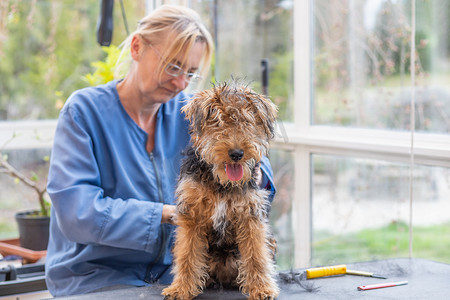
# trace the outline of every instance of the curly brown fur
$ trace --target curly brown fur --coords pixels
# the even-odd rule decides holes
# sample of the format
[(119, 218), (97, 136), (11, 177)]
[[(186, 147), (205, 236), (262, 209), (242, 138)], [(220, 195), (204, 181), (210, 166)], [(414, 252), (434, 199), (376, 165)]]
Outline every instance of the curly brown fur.
[(211, 89), (198, 93), (191, 102), (186, 105), (183, 110), (191, 124), (190, 131), (192, 148), (187, 151), (187, 157), (182, 166), (180, 178), (176, 192), (177, 199), (176, 238), (174, 248), (173, 284), (162, 291), (166, 299), (175, 299), (180, 300), (191, 299), (200, 294), (208, 284), (217, 283), (223, 286), (236, 286), (251, 299), (275, 299), (279, 293), (275, 278), (273, 257), (276, 245), (270, 233), (267, 220), (268, 198), (269, 192), (256, 186), (256, 170), (263, 155), (268, 155), (269, 140), (274, 137), (274, 125), (277, 110), (275, 105), (265, 97), (236, 82), (222, 84)]

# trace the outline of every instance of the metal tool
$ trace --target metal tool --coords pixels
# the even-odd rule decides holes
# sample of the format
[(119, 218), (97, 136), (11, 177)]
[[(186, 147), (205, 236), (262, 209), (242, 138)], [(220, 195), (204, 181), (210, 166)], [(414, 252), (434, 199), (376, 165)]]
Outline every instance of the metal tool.
[(358, 287), (358, 290), (369, 290), (381, 288), (392, 287), (396, 286), (407, 285), (408, 283), (408, 281), (403, 281), (399, 282), (395, 282), (378, 284), (377, 284), (361, 286)]
[(360, 271), (350, 270), (347, 269), (346, 274), (353, 275), (363, 276), (370, 277), (378, 278), (383, 279), (387, 279), (386, 277), (375, 274), (371, 272)]
[(347, 269), (346, 265), (335, 265), (335, 266), (312, 268), (306, 270), (307, 278), (308, 279), (337, 275), (343, 275), (345, 274), (362, 276), (386, 279), (386, 277), (374, 274), (375, 273), (368, 272), (351, 270), (347, 270)]

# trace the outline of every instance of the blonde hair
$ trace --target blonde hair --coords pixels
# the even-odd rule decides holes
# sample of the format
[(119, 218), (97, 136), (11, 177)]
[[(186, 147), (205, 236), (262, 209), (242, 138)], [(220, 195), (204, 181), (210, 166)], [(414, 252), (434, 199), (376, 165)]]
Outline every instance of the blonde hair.
[(163, 5), (158, 8), (139, 21), (137, 30), (130, 34), (127, 38), (121, 45), (122, 49), (121, 56), (126, 54), (129, 55), (129, 49), (134, 36), (139, 35), (144, 41), (153, 45), (167, 45), (168, 47), (161, 52), (162, 58), (159, 67), (160, 77), (164, 71), (166, 64), (174, 60), (176, 56), (183, 52), (184, 54), (181, 58), (181, 63), (185, 63), (190, 50), (196, 42), (203, 42), (205, 45), (205, 54), (201, 61), (200, 70), (202, 75), (207, 74), (210, 65), (214, 47), (212, 37), (201, 20), (199, 15), (193, 10), (184, 6), (168, 5)]

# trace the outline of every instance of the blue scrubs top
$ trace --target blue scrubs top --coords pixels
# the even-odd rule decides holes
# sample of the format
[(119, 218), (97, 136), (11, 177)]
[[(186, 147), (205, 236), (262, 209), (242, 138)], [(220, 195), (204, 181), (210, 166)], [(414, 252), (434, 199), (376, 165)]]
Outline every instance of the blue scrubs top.
[[(183, 92), (161, 106), (157, 115), (154, 150), (149, 154), (146, 150), (147, 134), (129, 116), (120, 102), (116, 87), (117, 81), (112, 81), (105, 85), (83, 89), (72, 94), (61, 111), (56, 130), (48, 178), (48, 190), (52, 203), (49, 243), (46, 260), (46, 284), (52, 295), (57, 296), (86, 293), (103, 287), (120, 284), (124, 285), (143, 286), (156, 282), (167, 284), (173, 280), (169, 270), (172, 263), (171, 252), (174, 226), (161, 223), (163, 204), (174, 204), (174, 194), (182, 159), (182, 152), (189, 144), (188, 123), (180, 110), (188, 98)], [(264, 158), (261, 168), (274, 193), (272, 173), (268, 159)]]

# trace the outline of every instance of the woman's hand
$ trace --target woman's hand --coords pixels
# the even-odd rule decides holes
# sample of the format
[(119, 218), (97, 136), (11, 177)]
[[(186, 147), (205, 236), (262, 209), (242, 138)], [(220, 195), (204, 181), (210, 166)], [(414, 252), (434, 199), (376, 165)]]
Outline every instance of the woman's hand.
[(261, 187), (262, 181), (262, 172), (260, 167), (260, 163), (256, 164), (256, 165), (254, 169), (255, 173), (255, 181), (257, 185), (257, 186)]
[(174, 220), (176, 213), (176, 206), (174, 205), (163, 205), (162, 217), (161, 222), (162, 224), (166, 223), (174, 225)]

